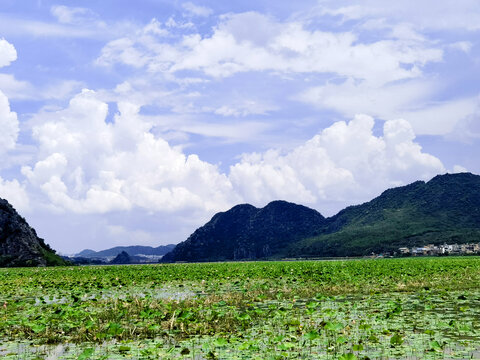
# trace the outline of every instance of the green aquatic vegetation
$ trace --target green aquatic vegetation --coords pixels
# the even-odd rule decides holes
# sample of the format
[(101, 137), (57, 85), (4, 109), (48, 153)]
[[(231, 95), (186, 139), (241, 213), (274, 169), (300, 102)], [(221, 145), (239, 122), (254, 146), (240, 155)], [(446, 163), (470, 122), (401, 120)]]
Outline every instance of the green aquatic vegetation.
[(151, 265), (145, 266), (73, 267), (43, 269), (0, 269), (0, 356), (12, 359), (29, 359), (51, 357), (70, 359), (156, 359), (160, 358), (211, 359), (355, 359), (407, 358), (412, 359), (460, 359), (480, 356), (480, 258), (462, 258), (283, 262)]

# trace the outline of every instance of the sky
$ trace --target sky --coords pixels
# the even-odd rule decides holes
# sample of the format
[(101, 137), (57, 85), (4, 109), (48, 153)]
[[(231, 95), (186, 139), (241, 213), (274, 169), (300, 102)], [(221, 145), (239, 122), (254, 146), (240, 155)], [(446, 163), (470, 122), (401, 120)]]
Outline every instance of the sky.
[(282, 199), (314, 208), (327, 217), (347, 206), (362, 203), (380, 195), (385, 189), (431, 178), (438, 174), (464, 172), (480, 173), (480, 3), (476, 0), (408, 0), (396, 2), (380, 0), (217, 1), (107, 0), (98, 1), (0, 0), (0, 197), (7, 199), (47, 243), (62, 254), (71, 254), (86, 248), (98, 250), (120, 245), (160, 245), (181, 242), (216, 213), (243, 202), (262, 207), (272, 200)]

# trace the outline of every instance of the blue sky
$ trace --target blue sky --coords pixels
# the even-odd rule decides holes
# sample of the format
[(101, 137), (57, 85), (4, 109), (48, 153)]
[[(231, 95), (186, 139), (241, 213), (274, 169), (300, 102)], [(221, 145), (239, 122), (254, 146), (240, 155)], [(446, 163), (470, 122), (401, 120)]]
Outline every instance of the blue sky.
[(410, 0), (395, 3), (376, 0), (358, 2), (325, 0), (287, 2), (269, 1), (0, 1), (0, 197), (8, 199), (55, 249), (67, 254), (86, 248), (100, 249), (127, 244), (157, 245), (180, 242), (217, 212), (246, 201), (260, 207), (278, 198), (310, 206), (329, 217), (345, 206), (366, 202), (388, 188), (445, 173), (468, 171), (479, 174), (480, 134), (479, 104), (480, 84), (480, 2), (471, 0), (450, 1)]

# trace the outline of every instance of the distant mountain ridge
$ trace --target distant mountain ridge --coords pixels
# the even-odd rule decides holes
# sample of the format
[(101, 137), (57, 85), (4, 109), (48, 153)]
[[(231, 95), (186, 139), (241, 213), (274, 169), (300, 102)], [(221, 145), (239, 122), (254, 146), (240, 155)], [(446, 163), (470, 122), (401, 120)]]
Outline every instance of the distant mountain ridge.
[(36, 231), (28, 224), (24, 218), (20, 216), (10, 203), (6, 200), (0, 198), (0, 266), (41, 266), (64, 265), (68, 264), (55, 253), (55, 252), (43, 239), (38, 237)]
[(249, 204), (238, 205), (227, 211), (217, 214), (206, 224), (198, 229), (185, 241), (179, 244), (169, 253), (163, 257), (162, 261), (208, 261), (270, 259), (289, 257), (313, 257), (360, 256), (397, 250), (401, 246), (418, 246), (426, 244), (480, 242), (480, 176), (469, 173), (439, 175), (427, 182), (417, 181), (408, 185), (386, 190), (379, 197), (360, 205), (350, 206), (329, 218), (325, 218), (315, 210), (283, 201), (275, 201), (260, 210)]
[(173, 249), (176, 246), (173, 244), (169, 244), (156, 247), (135, 245), (129, 246), (119, 246), (99, 251), (96, 251), (89, 249), (82, 250), (82, 251), (75, 255), (75, 257), (94, 258), (102, 258), (115, 257), (124, 251), (130, 256), (141, 255), (153, 255), (160, 256), (164, 255)]

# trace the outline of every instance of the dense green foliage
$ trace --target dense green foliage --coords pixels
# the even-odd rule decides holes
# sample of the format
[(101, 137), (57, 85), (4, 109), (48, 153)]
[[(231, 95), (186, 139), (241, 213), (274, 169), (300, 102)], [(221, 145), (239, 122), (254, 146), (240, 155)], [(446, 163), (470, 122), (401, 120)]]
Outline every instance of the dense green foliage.
[(42, 359), (48, 356), (69, 359), (113, 359), (118, 358), (151, 359), (165, 358), (246, 359), (344, 359), (417, 358), (467, 358), (478, 355), (480, 339), (480, 259), (476, 257), (463, 258), (427, 258), (332, 261), (222, 263), (86, 267), (31, 268), (1, 269), (0, 277), (0, 356), (13, 359)]
[(262, 259), (276, 255), (291, 243), (315, 235), (324, 224), (325, 220), (323, 216), (315, 210), (299, 205), (282, 201), (273, 201), (263, 208), (259, 209), (249, 204), (238, 205), (226, 212), (216, 214), (208, 223), (198, 229), (184, 242), (177, 245), (175, 249), (161, 259), (166, 262), (181, 261), (222, 261), (229, 260)]
[(401, 247), (407, 247), (431, 244), (480, 242), (480, 176), (467, 173), (437, 176), (427, 183), (419, 181), (406, 186), (387, 190), (382, 195), (367, 203), (347, 208), (331, 218), (327, 219), (328, 224), (318, 236), (292, 244), (285, 252), (288, 256), (355, 256), (394, 251)]

